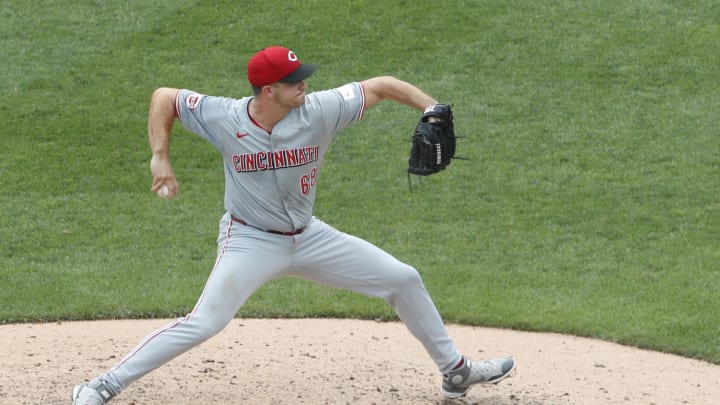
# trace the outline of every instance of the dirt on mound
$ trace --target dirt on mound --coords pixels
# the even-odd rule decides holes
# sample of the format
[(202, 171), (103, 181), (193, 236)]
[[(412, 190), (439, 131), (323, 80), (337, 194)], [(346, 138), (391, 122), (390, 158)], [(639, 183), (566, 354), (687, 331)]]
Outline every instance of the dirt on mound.
[[(441, 378), (424, 349), (400, 323), (328, 319), (236, 319), (220, 334), (141, 379), (114, 399), (112, 404), (466, 404), (715, 404), (720, 400), (720, 366), (672, 355), (636, 349), (602, 341), (557, 334), (534, 333), (455, 325), (448, 325), (449, 334), (464, 354), (473, 359), (513, 356), (519, 361), (515, 375), (496, 386), (476, 386), (462, 401), (443, 400), (439, 394)], [(0, 325), (0, 343), (4, 347), (0, 370), (0, 404), (69, 404), (72, 387), (100, 374), (120, 359), (150, 332), (168, 323), (168, 319)]]

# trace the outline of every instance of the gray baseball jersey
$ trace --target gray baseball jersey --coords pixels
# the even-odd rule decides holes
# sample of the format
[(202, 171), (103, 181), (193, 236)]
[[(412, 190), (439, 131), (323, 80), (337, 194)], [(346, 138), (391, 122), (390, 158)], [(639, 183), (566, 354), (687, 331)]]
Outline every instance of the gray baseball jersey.
[(312, 215), (320, 167), (330, 142), (335, 135), (353, 121), (361, 119), (365, 105), (360, 83), (350, 83), (339, 88), (307, 94), (304, 106), (294, 109), (274, 127), (271, 135), (253, 121), (248, 112), (249, 97), (238, 99), (206, 96), (187, 90), (181, 90), (176, 97), (177, 113), (183, 125), (189, 130), (208, 140), (222, 153), (225, 173), (225, 207), (227, 211), (251, 225), (262, 229), (286, 231), (291, 231), (307, 226)]

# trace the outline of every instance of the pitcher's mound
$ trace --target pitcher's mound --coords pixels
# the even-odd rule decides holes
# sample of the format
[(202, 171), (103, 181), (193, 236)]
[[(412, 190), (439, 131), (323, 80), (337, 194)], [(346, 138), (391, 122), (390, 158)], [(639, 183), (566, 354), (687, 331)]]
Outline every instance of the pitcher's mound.
[[(321, 319), (236, 319), (218, 335), (139, 380), (112, 401), (112, 405), (179, 404), (309, 404), (624, 404), (714, 404), (720, 397), (720, 366), (667, 354), (646, 351), (601, 341), (556, 334), (533, 333), (454, 325), (448, 325), (449, 334), (463, 353), (473, 359), (513, 356), (519, 361), (514, 375), (496, 386), (476, 386), (463, 401), (443, 401), (439, 393), (441, 378), (426, 352), (402, 324), (355, 320)], [(96, 376), (117, 362), (149, 333), (172, 321), (155, 319), (6, 325), (0, 326), (0, 342), (3, 353), (0, 363), (0, 404), (69, 404), (73, 386)]]

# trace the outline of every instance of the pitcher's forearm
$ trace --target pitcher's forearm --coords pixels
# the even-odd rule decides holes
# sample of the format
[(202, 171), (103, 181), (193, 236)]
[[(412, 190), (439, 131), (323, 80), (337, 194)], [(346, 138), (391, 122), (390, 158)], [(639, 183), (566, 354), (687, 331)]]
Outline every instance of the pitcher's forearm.
[(401, 104), (407, 105), (420, 111), (424, 111), (428, 107), (434, 104), (437, 104), (437, 100), (414, 85), (391, 76), (379, 76), (361, 82), (365, 92), (366, 100), (366, 108), (371, 108), (382, 100), (389, 99)]
[(148, 128), (149, 145), (153, 155), (162, 158), (167, 159), (169, 155), (169, 145), (170, 135), (176, 115), (175, 98), (178, 90), (171, 88), (159, 88), (153, 92), (149, 109)]

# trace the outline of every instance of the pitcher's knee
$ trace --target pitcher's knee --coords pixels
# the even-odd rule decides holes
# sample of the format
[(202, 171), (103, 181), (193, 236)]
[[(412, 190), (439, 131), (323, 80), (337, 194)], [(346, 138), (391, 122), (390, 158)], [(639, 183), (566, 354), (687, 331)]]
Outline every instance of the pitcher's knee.
[(402, 271), (398, 271), (393, 274), (394, 276), (386, 286), (386, 293), (383, 297), (385, 302), (397, 310), (399, 303), (404, 302), (416, 301), (418, 297), (423, 297), (427, 295), (426, 290), (419, 273), (413, 267), (407, 266)]
[(212, 337), (222, 331), (229, 323), (233, 318), (231, 316), (228, 320), (226, 317), (210, 316), (201, 316), (197, 314), (191, 314), (184, 320), (193, 331), (192, 333), (198, 341), (204, 341)]
[(397, 266), (388, 278), (388, 287), (389, 287), (395, 290), (401, 290), (417, 288), (424, 288), (420, 274), (415, 268), (406, 264), (402, 264)]

